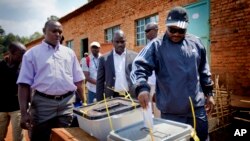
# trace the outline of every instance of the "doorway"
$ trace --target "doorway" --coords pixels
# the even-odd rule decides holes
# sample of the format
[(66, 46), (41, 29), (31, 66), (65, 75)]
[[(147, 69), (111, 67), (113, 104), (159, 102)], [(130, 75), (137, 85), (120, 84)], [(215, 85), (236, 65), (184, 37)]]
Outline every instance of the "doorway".
[(210, 26), (209, 21), (209, 0), (203, 0), (203, 1), (186, 6), (185, 7), (187, 10), (189, 17), (189, 25), (187, 31), (187, 33), (189, 33), (199, 37), (204, 45), (206, 49), (208, 61), (210, 62), (210, 40), (209, 31)]
[(84, 38), (86, 39), (82, 39), (81, 42), (81, 58), (85, 57), (84, 56), (84, 53), (89, 53), (88, 48), (88, 38)]

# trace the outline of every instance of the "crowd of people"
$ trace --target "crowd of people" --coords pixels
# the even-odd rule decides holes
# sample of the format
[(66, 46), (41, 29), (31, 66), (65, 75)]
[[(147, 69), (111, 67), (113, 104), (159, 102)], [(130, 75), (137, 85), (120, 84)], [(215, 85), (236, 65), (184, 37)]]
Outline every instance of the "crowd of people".
[[(51, 128), (66, 127), (70, 127), (73, 120), (73, 110), (76, 97), (79, 97), (83, 103), (85, 91), (82, 86), (86, 82), (87, 92), (88, 90), (87, 99), (88, 104), (105, 99), (104, 96), (112, 98), (121, 96), (121, 93), (129, 92), (132, 98), (137, 99), (143, 108), (147, 108), (149, 101), (153, 101), (160, 112), (160, 118), (181, 122), (194, 126), (189, 97), (194, 104), (195, 116), (197, 123), (196, 132), (201, 141), (208, 140), (208, 124), (207, 115), (212, 111), (215, 104), (212, 91), (213, 87), (209, 65), (206, 56), (206, 51), (204, 46), (199, 38), (186, 33), (189, 21), (186, 9), (179, 7), (172, 8), (166, 18), (166, 31), (163, 36), (158, 36), (158, 24), (152, 21), (145, 26), (145, 33), (147, 40), (147, 45), (138, 53), (128, 49), (126, 45), (126, 34), (120, 29), (114, 32), (112, 41), (113, 49), (104, 55), (100, 54), (101, 44), (96, 41), (92, 42), (89, 47), (92, 51), (79, 62), (74, 51), (67, 47), (61, 44), (64, 38), (62, 35), (63, 31), (60, 21), (48, 20), (45, 24), (43, 30), (44, 36), (44, 40), (39, 44), (27, 51), (24, 45), (18, 42), (14, 42), (9, 45), (9, 57), (0, 62), (0, 87), (2, 92), (2, 96), (0, 104), (0, 140), (4, 141), (10, 120), (13, 127), (13, 140), (17, 141), (24, 140), (22, 134), (22, 129), (29, 130), (30, 141), (50, 141)], [(2, 104), (9, 103), (8, 106)]]

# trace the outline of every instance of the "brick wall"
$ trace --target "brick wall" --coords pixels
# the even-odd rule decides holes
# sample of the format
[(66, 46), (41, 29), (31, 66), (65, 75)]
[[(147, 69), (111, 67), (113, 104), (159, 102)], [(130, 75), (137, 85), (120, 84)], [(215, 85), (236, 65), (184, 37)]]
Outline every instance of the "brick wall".
[[(211, 59), (211, 68), (212, 74), (220, 74), (220, 83), (232, 90), (234, 94), (250, 96), (250, 16), (250, 0), (210, 0), (210, 17)], [(199, 1), (197, 0), (104, 0), (94, 0), (91, 5), (81, 12), (81, 14), (75, 15), (68, 19), (62, 22), (64, 30), (65, 41), (74, 39), (74, 49), (79, 59), (80, 59), (81, 43), (81, 39), (88, 38), (89, 44), (93, 41), (98, 41), (104, 46), (101, 50), (102, 53), (112, 49), (112, 44), (106, 44), (104, 34), (105, 29), (113, 26), (120, 25), (121, 28), (127, 36), (127, 47), (139, 52), (142, 47), (135, 46), (135, 20), (157, 13), (159, 16), (159, 34), (164, 34), (165, 30), (165, 18), (168, 10), (174, 6), (179, 5), (184, 6)]]
[(210, 18), (211, 20), (211, 28), (210, 32), (211, 42), (211, 68), (213, 74), (219, 74), (220, 76), (221, 83), (228, 84), (228, 88), (233, 90), (233, 94), (246, 95), (250, 96), (250, 0), (211, 0), (210, 6), (211, 6)]
[[(135, 20), (157, 13), (159, 16), (159, 31), (162, 35), (165, 31), (165, 19), (167, 12), (172, 6), (177, 5), (186, 5), (196, 0), (180, 0), (176, 1), (170, 0), (105, 0), (104, 2), (100, 3), (88, 10), (78, 15), (73, 18), (62, 23), (64, 28), (64, 35), (66, 40), (74, 39), (74, 48), (77, 55), (80, 59), (80, 46), (81, 39), (88, 38), (90, 43), (93, 41), (98, 41), (101, 43), (105, 43), (105, 39), (104, 34), (105, 29), (118, 25), (120, 25), (120, 28), (125, 32), (127, 39), (127, 47), (136, 51), (140, 51), (142, 47), (138, 47), (135, 45), (136, 41), (135, 34)], [(112, 46), (109, 47), (112, 48)]]

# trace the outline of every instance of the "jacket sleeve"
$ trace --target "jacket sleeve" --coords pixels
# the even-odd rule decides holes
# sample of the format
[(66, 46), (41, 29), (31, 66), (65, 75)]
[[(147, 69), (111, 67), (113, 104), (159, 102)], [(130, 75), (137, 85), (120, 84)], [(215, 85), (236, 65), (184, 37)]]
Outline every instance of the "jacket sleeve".
[(211, 78), (211, 74), (209, 65), (208, 60), (206, 54), (206, 50), (204, 46), (199, 39), (199, 43), (198, 45), (200, 46), (201, 50), (201, 60), (199, 65), (199, 69), (198, 69), (200, 77), (200, 83), (203, 91), (206, 96), (212, 96), (213, 84), (213, 82)]
[(105, 79), (105, 62), (104, 57), (100, 57), (99, 60), (99, 64), (97, 73), (96, 88), (96, 95), (97, 101), (99, 101), (103, 100), (104, 89)]
[(135, 88), (135, 92), (136, 96), (142, 91), (150, 91), (150, 88), (148, 84), (147, 85), (147, 80), (150, 75), (152, 75), (152, 71), (154, 70), (155, 64), (155, 47), (156, 43), (151, 41), (147, 46), (142, 49), (133, 62), (132, 66), (132, 70), (130, 76), (130, 77)]

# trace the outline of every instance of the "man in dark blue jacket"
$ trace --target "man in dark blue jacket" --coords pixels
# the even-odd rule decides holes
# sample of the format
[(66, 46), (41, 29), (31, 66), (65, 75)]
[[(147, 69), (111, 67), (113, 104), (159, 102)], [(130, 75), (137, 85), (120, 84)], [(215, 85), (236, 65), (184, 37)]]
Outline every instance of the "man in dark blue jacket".
[(188, 16), (186, 10), (181, 7), (174, 7), (168, 14), (166, 22), (167, 30), (164, 36), (161, 38), (156, 39), (148, 44), (139, 54), (135, 59), (132, 68), (131, 77), (132, 81), (136, 86), (136, 92), (139, 102), (144, 109), (148, 106), (150, 88), (147, 83), (148, 76), (151, 76), (153, 70), (155, 70), (156, 78), (156, 103), (157, 107), (161, 112), (161, 117), (163, 118), (193, 125), (193, 120), (190, 101), (189, 103), (189, 98), (190, 96), (194, 105), (197, 125), (196, 131), (200, 140), (206, 140), (208, 136), (208, 128), (207, 113), (210, 113), (215, 103), (212, 95), (213, 83), (211, 79), (211, 75), (209, 65), (206, 56), (206, 51), (204, 46), (201, 42), (200, 39), (192, 35), (185, 34), (188, 24)]

